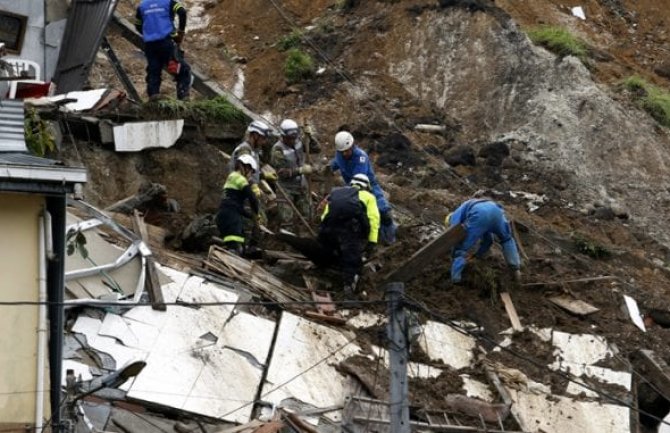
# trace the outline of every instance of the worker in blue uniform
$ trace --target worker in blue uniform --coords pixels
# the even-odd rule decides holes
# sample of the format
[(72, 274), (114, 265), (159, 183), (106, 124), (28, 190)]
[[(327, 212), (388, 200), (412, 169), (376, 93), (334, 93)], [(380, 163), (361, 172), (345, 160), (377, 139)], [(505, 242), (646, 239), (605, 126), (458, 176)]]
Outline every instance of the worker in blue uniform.
[[(167, 68), (168, 72), (174, 76), (177, 84), (177, 98), (181, 100), (188, 99), (192, 79), (190, 66), (185, 62), (180, 46), (184, 38), (187, 18), (186, 10), (181, 2), (176, 0), (142, 0), (136, 11), (135, 27), (142, 36), (144, 41), (144, 50), (147, 61), (146, 75), (147, 93), (150, 99), (154, 99), (159, 95), (162, 77), (161, 76), (163, 68)], [(174, 23), (175, 15), (179, 18), (178, 29), (175, 29)]]
[(379, 238), (383, 243), (388, 244), (395, 242), (397, 226), (393, 219), (392, 210), (390, 205), (386, 199), (383, 191), (377, 180), (370, 160), (366, 152), (355, 145), (353, 135), (346, 131), (341, 131), (336, 134), (335, 139), (336, 155), (329, 165), (333, 172), (339, 171), (345, 184), (349, 184), (356, 174), (365, 174), (371, 183), (371, 192), (375, 196), (380, 214), (380, 225)]
[[(463, 203), (452, 213), (446, 217), (445, 224), (451, 227), (461, 223), (466, 231), (466, 238), (453, 248), (453, 260), (451, 268), (451, 280), (455, 283), (461, 283), (463, 270), (470, 256), (481, 258), (487, 253), (493, 242), (494, 235), (501, 244), (504, 257), (508, 265), (514, 272), (514, 277), (517, 282), (520, 278), (520, 257), (510, 224), (501, 205), (490, 199), (470, 199)], [(479, 243), (478, 248), (473, 252)]]

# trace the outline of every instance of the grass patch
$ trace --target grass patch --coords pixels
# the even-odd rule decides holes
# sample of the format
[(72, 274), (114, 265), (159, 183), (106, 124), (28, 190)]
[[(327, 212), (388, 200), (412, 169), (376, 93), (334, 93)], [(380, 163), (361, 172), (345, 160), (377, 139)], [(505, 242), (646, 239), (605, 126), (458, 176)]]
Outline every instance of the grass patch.
[(299, 29), (294, 29), (291, 33), (281, 38), (278, 43), (278, 48), (282, 51), (286, 51), (290, 49), (299, 47), (301, 43), (304, 32)]
[(670, 127), (670, 92), (655, 85), (649, 83), (640, 76), (635, 75), (627, 78), (623, 81), (623, 86), (632, 93), (633, 97), (639, 105), (653, 117), (657, 122), (666, 127)]
[(310, 77), (314, 75), (315, 69), (314, 61), (310, 55), (296, 48), (293, 48), (288, 51), (288, 55), (284, 64), (284, 72), (286, 77), (289, 82), (294, 83)]
[(146, 103), (144, 108), (151, 113), (159, 114), (161, 117), (174, 118), (185, 118), (200, 122), (216, 122), (231, 123), (240, 121), (244, 122), (248, 119), (245, 114), (234, 106), (224, 96), (220, 96), (210, 99), (187, 101), (182, 101), (174, 99), (163, 99)]
[(529, 29), (527, 33), (532, 42), (536, 44), (544, 47), (550, 51), (562, 57), (571, 55), (576, 57), (581, 60), (585, 60), (587, 53), (587, 46), (582, 40), (572, 34), (567, 30), (561, 27), (553, 26), (540, 26)]
[(577, 251), (590, 257), (596, 259), (605, 259), (610, 258), (612, 254), (609, 250), (602, 246), (579, 235), (574, 235), (573, 240)]

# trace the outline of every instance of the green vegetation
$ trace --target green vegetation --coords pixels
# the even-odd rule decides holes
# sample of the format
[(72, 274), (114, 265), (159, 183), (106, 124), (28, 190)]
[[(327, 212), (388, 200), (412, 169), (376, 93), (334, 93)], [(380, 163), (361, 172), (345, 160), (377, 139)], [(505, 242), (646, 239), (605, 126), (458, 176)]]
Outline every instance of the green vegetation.
[(580, 235), (574, 235), (573, 239), (576, 249), (580, 252), (592, 258), (597, 259), (605, 259), (611, 257), (612, 253), (604, 247), (592, 241), (585, 238)]
[(33, 154), (42, 157), (48, 152), (53, 151), (56, 149), (55, 139), (48, 127), (48, 125), (45, 121), (41, 119), (35, 109), (30, 109), (27, 113), (24, 123), (25, 137), (27, 148)]
[(640, 76), (635, 75), (629, 77), (623, 81), (623, 85), (627, 90), (631, 92), (636, 102), (658, 122), (665, 127), (670, 127), (670, 92), (649, 83)]
[(528, 36), (535, 44), (540, 45), (552, 52), (562, 57), (570, 55), (574, 56), (582, 60), (586, 59), (587, 51), (587, 46), (582, 40), (572, 34), (567, 30), (561, 27), (544, 25), (532, 28), (527, 31)]
[(206, 121), (229, 123), (247, 120), (246, 115), (234, 106), (224, 96), (219, 96), (212, 99), (208, 99), (188, 101), (182, 101), (174, 99), (163, 99), (156, 101), (151, 101), (145, 104), (145, 110), (150, 113), (154, 113), (164, 117), (173, 118), (185, 118), (200, 122), (208, 122)]
[(291, 33), (281, 38), (278, 43), (278, 48), (282, 51), (286, 51), (290, 49), (299, 47), (304, 33), (301, 29), (294, 29)]
[(294, 48), (288, 51), (288, 55), (284, 65), (284, 69), (285, 75), (289, 82), (292, 83), (298, 82), (306, 78), (313, 76), (315, 69), (314, 61), (310, 55), (298, 49)]
[(88, 259), (89, 255), (88, 251), (86, 247), (87, 241), (85, 235), (79, 230), (74, 229), (70, 229), (66, 235), (66, 251), (68, 256), (72, 256), (75, 252), (79, 252), (79, 253), (84, 260)]

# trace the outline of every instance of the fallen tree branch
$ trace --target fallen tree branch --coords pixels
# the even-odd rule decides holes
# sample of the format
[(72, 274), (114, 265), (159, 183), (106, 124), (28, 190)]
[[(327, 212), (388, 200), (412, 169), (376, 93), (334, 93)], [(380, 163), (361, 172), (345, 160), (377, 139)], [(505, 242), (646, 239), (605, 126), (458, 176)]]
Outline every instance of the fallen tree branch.
[(573, 284), (589, 282), (606, 281), (614, 281), (619, 280), (619, 277), (613, 276), (601, 276), (597, 277), (590, 277), (571, 280), (555, 281), (549, 282), (545, 282), (525, 283), (520, 285), (523, 287), (531, 287), (554, 286), (558, 286), (566, 284)]

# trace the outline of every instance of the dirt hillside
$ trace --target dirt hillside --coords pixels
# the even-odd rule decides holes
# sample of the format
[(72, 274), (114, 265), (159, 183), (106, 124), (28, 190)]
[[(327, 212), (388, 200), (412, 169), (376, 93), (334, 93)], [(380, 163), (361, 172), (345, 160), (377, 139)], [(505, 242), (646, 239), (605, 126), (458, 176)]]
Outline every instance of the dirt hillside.
[[(670, 361), (669, 330), (657, 326), (642, 335), (620, 308), (623, 293), (637, 298), (645, 309), (670, 310), (670, 232), (666, 229), (670, 212), (670, 139), (668, 131), (635, 104), (621, 88), (620, 80), (635, 73), (669, 89), (668, 36), (670, 9), (653, 0), (516, 1), (458, 0), (341, 1), (337, 0), (185, 0), (193, 18), (185, 45), (188, 59), (225, 86), (236, 89), (250, 107), (273, 121), (289, 116), (314, 126), (324, 149), (318, 159), (332, 157), (332, 134), (345, 124), (376, 159), (376, 169), (401, 224), (398, 243), (383, 252), (384, 269), (392, 269), (438, 232), (445, 213), (479, 189), (503, 203), (519, 224), (526, 255), (523, 283), (553, 282), (606, 275), (613, 279), (574, 285), (523, 286), (512, 295), (523, 322), (574, 332), (595, 332), (608, 338), (626, 355), (642, 347), (655, 349)], [(179, 217), (167, 225), (176, 231), (196, 215), (214, 212), (225, 169), (219, 150), (229, 151), (236, 140), (218, 144), (184, 138), (175, 148), (123, 157), (90, 144), (64, 152), (67, 158), (87, 164), (91, 173), (90, 198), (102, 206), (131, 195), (143, 181), (162, 182), (183, 207)], [(498, 252), (473, 271), (464, 288), (450, 285), (447, 258), (438, 259), (410, 285), (411, 294), (451, 317), (468, 318), (483, 326), (491, 337), (510, 326), (494, 293), (510, 287)], [(531, 43), (524, 30), (539, 24), (562, 25), (581, 37), (590, 46), (588, 58), (559, 57)], [(296, 46), (312, 55), (320, 72), (307, 80), (289, 84), (282, 71), (286, 53), (279, 42), (297, 29), (303, 37)], [(578, 318), (546, 301), (550, 295), (567, 291), (601, 310), (585, 318)], [(112, 32), (111, 39), (139, 89), (143, 90), (142, 54)], [(91, 75), (92, 84), (120, 85), (102, 58)], [(417, 122), (446, 125), (444, 135), (415, 132)], [(383, 295), (371, 275), (364, 282), (372, 298)], [(118, 6), (121, 16), (132, 17), (135, 2), (125, 1)], [(583, 6), (586, 21), (571, 15), (571, 6)], [(163, 85), (166, 95), (174, 92), (169, 81)]]

